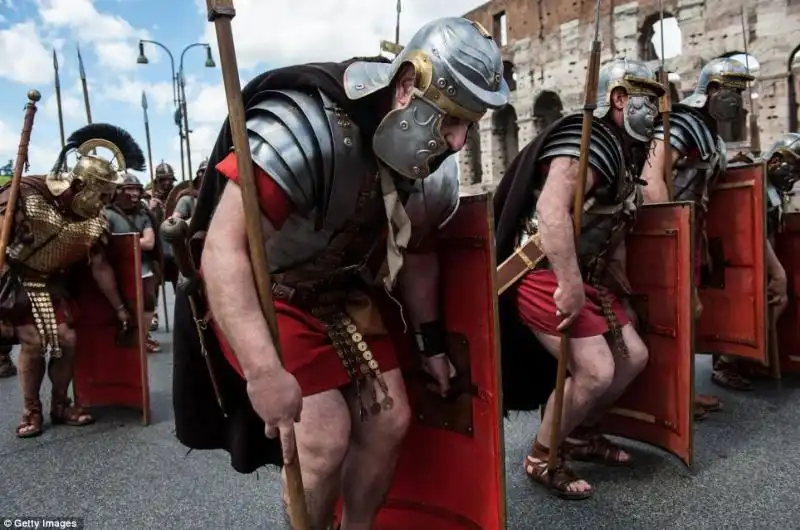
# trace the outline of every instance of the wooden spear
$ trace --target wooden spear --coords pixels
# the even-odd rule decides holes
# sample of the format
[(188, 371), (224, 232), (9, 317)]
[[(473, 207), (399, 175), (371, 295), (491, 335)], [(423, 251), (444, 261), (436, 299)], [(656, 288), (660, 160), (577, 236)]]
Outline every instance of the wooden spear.
[(4, 270), (6, 259), (6, 252), (9, 242), (15, 216), (16, 205), (19, 195), (19, 189), (23, 171), (28, 162), (28, 150), (35, 114), (37, 110), (36, 104), (41, 98), (41, 94), (36, 90), (30, 90), (27, 94), (29, 101), (26, 105), (24, 121), (14, 170), (11, 182), (6, 210), (3, 215), (2, 230), (0, 234), (0, 271)]
[[(250, 148), (246, 128), (245, 113), (231, 23), (236, 14), (232, 0), (207, 0), (208, 20), (215, 24), (222, 72), (229, 114), (229, 123), (235, 149), (246, 223), (246, 229), (254, 277), (263, 315), (268, 325), (276, 352), (280, 359), (280, 344), (277, 320), (272, 298), (271, 281), (261, 222), (261, 216)], [(295, 439), (293, 433), (290, 437), (295, 446), (288, 448), (294, 456), (285, 465), (289, 513), (294, 530), (310, 530), (310, 526)]]

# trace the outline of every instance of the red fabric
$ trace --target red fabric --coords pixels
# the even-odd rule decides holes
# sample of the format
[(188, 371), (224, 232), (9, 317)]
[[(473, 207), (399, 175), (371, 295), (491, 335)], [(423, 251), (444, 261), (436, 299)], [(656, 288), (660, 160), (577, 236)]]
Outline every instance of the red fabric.
[[(262, 213), (268, 218), (275, 229), (280, 229), (285, 221), (294, 210), (294, 206), (286, 194), (273, 179), (269, 176), (255, 164), (253, 166), (256, 183), (258, 190), (258, 198)], [(231, 153), (216, 166), (217, 171), (233, 182), (239, 184), (239, 177), (235, 151)]]
[[(560, 317), (556, 315), (556, 307), (553, 299), (553, 295), (558, 285), (557, 279), (553, 271), (548, 269), (531, 271), (521, 280), (515, 295), (517, 308), (522, 322), (533, 331), (553, 335), (561, 334), (557, 328), (561, 321)], [(599, 295), (596, 289), (588, 285), (584, 284), (587, 301), (569, 329), (572, 338), (583, 338), (601, 335), (608, 331), (608, 324), (602, 310)], [(609, 293), (619, 326), (624, 326), (630, 322), (630, 318), (619, 300)]]

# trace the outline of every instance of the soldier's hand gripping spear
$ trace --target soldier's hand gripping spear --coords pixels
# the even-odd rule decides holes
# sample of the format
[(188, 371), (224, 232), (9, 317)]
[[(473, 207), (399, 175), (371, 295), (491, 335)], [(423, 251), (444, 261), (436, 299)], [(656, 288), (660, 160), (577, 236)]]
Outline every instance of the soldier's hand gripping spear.
[[(234, 145), (245, 216), (247, 237), (254, 278), (263, 315), (269, 328), (275, 350), (280, 359), (280, 344), (278, 332), (277, 318), (272, 298), (271, 281), (261, 222), (261, 217), (248, 137), (237, 62), (231, 24), (235, 11), (232, 0), (207, 0), (208, 20), (215, 24), (229, 115), (229, 123)], [(285, 463), (286, 483), (291, 523), (294, 530), (310, 530), (310, 526), (295, 438), (292, 425), (290, 433), (281, 433), (283, 443), (291, 443), (293, 447), (284, 447), (284, 454), (292, 455)]]
[[(578, 169), (578, 178), (573, 207), (573, 225), (576, 253), (581, 232), (584, 199), (589, 163), (589, 150), (593, 113), (597, 105), (597, 86), (599, 77), (601, 44), (599, 39), (600, 5), (600, 0), (596, 0), (596, 6), (594, 36), (591, 48), (585, 83), (581, 143), (581, 152)], [(557, 368), (557, 374), (554, 401), (553, 422), (547, 467), (550, 480), (555, 477), (558, 466), (559, 449), (567, 366), (570, 355), (570, 347), (569, 330), (562, 332)]]
[(28, 152), (34, 119), (37, 109), (36, 104), (41, 98), (41, 94), (36, 90), (30, 90), (27, 95), (28, 99), (17, 157), (10, 186), (8, 202), (3, 217), (2, 230), (0, 234), (0, 271), (4, 270), (6, 259), (6, 252), (9, 242), (14, 220), (16, 207), (23, 170), (28, 165)]

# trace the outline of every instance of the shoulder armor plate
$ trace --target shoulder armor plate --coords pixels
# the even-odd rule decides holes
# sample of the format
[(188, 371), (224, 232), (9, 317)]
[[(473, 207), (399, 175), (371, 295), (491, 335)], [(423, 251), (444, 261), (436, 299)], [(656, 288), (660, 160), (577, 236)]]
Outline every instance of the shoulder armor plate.
[(460, 184), (459, 179), (459, 167), (455, 156), (449, 156), (436, 171), (423, 180), (416, 182), (414, 191), (410, 195), (406, 203), (405, 208), (413, 227), (412, 236), (415, 240), (422, 237), (432, 230), (443, 227), (452, 217), (458, 209)]
[(320, 95), (292, 90), (265, 91), (260, 101), (246, 110), (246, 123), (253, 162), (276, 182), (300, 211), (309, 212), (317, 205), (322, 193), (321, 184), (330, 178), (333, 164), (333, 141)]
[[(681, 156), (685, 156), (694, 148), (698, 149), (702, 160), (706, 161), (717, 152), (717, 143), (713, 133), (705, 122), (699, 111), (686, 105), (675, 104), (670, 114), (670, 145), (679, 152)], [(664, 126), (659, 117), (655, 127), (654, 138), (664, 140)]]
[[(621, 144), (609, 127), (598, 118), (593, 118), (590, 145), (590, 155), (589, 164), (606, 179), (608, 184), (622, 183), (626, 168), (624, 154)], [(557, 128), (550, 133), (547, 139), (543, 143), (539, 157), (542, 161), (562, 156), (579, 159), (581, 154), (582, 118), (582, 113), (575, 113), (565, 118)]]

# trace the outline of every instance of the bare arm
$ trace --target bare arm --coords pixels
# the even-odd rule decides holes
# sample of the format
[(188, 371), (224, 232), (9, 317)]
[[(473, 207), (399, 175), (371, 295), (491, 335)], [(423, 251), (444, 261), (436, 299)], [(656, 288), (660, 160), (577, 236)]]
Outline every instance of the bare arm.
[[(558, 157), (551, 162), (547, 178), (536, 207), (542, 247), (560, 284), (583, 284), (578, 264), (575, 245), (572, 215), (574, 199), (578, 184), (578, 160), (566, 157)], [(595, 181), (594, 172), (590, 166), (587, 176), (586, 191), (590, 190)]]
[(404, 256), (404, 263), (400, 277), (400, 287), (404, 302), (414, 331), (419, 333), (421, 324), (432, 322), (440, 319), (439, 292), (439, 268), (438, 255), (435, 251), (418, 254), (409, 253)]
[[(669, 202), (669, 197), (664, 172), (664, 167), (665, 145), (663, 140), (653, 139), (654, 145), (643, 168), (642, 179), (648, 184), (643, 187), (643, 192), (645, 203), (650, 203)], [(680, 156), (677, 150), (670, 148), (674, 164)]]
[[(202, 267), (209, 304), (215, 320), (228, 341), (241, 366), (246, 379), (250, 380), (262, 373), (280, 368), (280, 362), (259, 302), (249, 255), (244, 208), (240, 187), (230, 181), (226, 186), (210, 225), (202, 257)], [(274, 228), (263, 217), (266, 238), (274, 232)]]
[(91, 269), (93, 277), (102, 293), (117, 312), (123, 307), (124, 303), (118, 289), (114, 270), (105, 258), (102, 252), (98, 252), (91, 257)]
[(153, 250), (155, 243), (155, 231), (151, 228), (145, 228), (140, 239), (140, 245), (143, 250), (148, 251)]
[(766, 264), (767, 272), (769, 278), (784, 279), (786, 275), (783, 267), (777, 257), (769, 240), (766, 240), (766, 253), (767, 260)]

